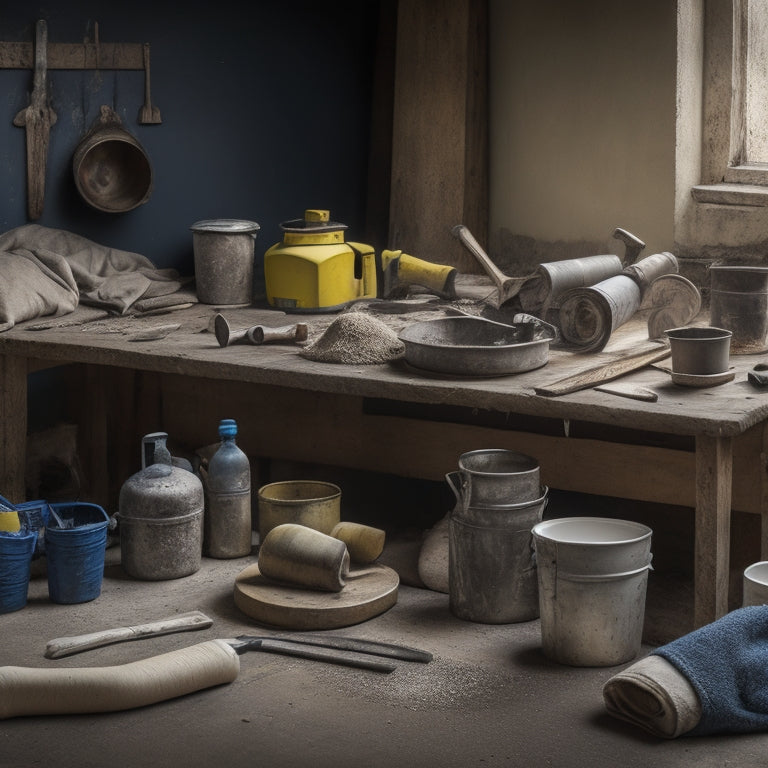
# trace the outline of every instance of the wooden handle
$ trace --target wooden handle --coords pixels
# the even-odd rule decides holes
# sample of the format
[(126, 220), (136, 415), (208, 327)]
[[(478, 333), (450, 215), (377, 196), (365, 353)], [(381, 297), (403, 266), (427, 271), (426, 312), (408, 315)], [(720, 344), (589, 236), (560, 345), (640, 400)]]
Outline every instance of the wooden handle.
[(469, 230), (465, 225), (460, 224), (452, 227), (452, 233), (467, 249), (476, 259), (496, 285), (500, 291), (508, 278), (496, 265), (482, 248)]
[(48, 642), (46, 646), (45, 657), (53, 659), (62, 657), (98, 647), (128, 640), (132, 640), (184, 631), (203, 629), (211, 626), (213, 622), (210, 618), (201, 612), (196, 611), (191, 613), (142, 625), (115, 628), (77, 636), (56, 638)]
[(99, 713), (141, 707), (235, 680), (239, 672), (239, 657), (231, 646), (221, 640), (211, 640), (194, 646), (123, 665), (110, 667), (45, 669), (10, 666), (0, 667), (0, 719), (22, 716)]

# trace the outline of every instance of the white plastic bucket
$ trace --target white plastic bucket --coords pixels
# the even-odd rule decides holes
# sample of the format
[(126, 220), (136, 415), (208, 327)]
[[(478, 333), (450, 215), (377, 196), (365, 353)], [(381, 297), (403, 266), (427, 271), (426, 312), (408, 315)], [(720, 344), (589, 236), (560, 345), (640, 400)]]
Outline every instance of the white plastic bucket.
[(535, 525), (532, 532), (536, 556), (541, 624), (542, 650), (551, 660), (574, 666), (612, 666), (634, 659), (641, 646), (648, 572), (651, 567), (651, 529), (639, 523), (608, 518), (574, 517), (549, 520)]
[(744, 570), (743, 577), (743, 606), (763, 605), (768, 603), (768, 561), (760, 561), (749, 566)]

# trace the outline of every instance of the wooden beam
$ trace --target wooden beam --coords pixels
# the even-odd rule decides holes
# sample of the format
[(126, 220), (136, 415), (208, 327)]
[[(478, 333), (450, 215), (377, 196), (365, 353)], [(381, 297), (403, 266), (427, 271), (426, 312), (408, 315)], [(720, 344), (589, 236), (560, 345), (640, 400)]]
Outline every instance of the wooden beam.
[(3, 484), (0, 488), (0, 493), (14, 504), (25, 501), (25, 479), (27, 416), (27, 358), (4, 355), (0, 357), (0, 475), (3, 479)]
[[(84, 43), (80, 44), (60, 43), (48, 43), (46, 69), (51, 70), (143, 70), (145, 66), (143, 55), (143, 43)], [(34, 47), (32, 43), (20, 42), (0, 42), (0, 69), (34, 69)]]
[(487, 32), (487, 0), (400, 0), (398, 7), (397, 42), (395, 73), (389, 247), (403, 250), (417, 257), (454, 266), (462, 272), (477, 273), (481, 271), (476, 261), (451, 234), (451, 227), (464, 223), (481, 243), (487, 242), (488, 195)]
[(695, 603), (694, 626), (699, 627), (711, 622), (728, 612), (728, 604), (731, 504), (732, 464), (732, 438), (698, 436), (696, 442), (696, 496), (694, 562)]

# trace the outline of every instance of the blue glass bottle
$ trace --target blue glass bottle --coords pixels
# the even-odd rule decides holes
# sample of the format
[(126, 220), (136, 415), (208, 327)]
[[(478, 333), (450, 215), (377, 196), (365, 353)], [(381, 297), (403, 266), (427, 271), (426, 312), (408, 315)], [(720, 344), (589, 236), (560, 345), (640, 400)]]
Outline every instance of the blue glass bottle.
[(251, 533), (252, 529), (250, 464), (246, 454), (236, 445), (237, 425), (234, 419), (222, 419), (219, 425), (220, 446), (209, 462), (206, 485), (207, 497), (207, 506), (205, 514), (205, 533), (206, 555), (217, 558), (234, 558), (248, 555), (251, 551)]

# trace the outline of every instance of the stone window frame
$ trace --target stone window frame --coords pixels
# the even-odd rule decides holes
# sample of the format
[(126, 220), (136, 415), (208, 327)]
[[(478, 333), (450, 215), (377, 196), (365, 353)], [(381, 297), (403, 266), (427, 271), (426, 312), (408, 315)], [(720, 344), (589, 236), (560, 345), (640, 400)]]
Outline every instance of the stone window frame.
[(747, 0), (706, 0), (704, 6), (703, 45), (703, 128), (701, 182), (692, 187), (691, 194), (696, 202), (721, 205), (768, 206), (768, 164), (743, 164), (745, 112), (744, 108), (746, 73), (745, 61)]

